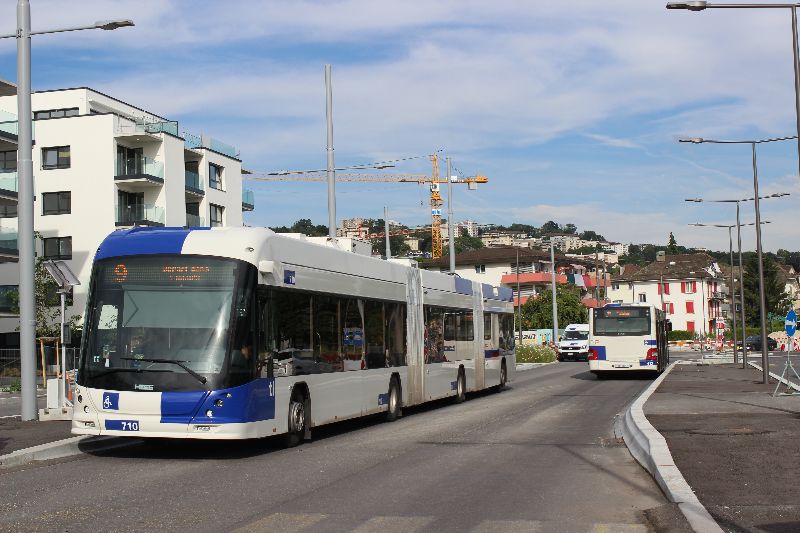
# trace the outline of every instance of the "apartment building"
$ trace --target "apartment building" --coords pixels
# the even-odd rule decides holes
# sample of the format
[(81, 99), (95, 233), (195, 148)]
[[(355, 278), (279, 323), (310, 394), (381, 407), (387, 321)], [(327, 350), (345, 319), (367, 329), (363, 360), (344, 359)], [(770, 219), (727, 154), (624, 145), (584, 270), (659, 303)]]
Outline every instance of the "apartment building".
[(663, 307), (675, 330), (687, 330), (703, 334), (713, 332), (717, 318), (727, 318), (729, 311), (729, 294), (726, 276), (716, 263), (715, 259), (706, 253), (666, 255), (661, 259), (639, 269), (630, 269), (626, 267), (621, 275), (614, 277), (608, 294), (611, 301), (617, 303), (651, 303)]
[[(69, 314), (82, 314), (94, 254), (102, 239), (116, 229), (137, 226), (242, 226), (244, 211), (254, 210), (253, 192), (242, 188), (241, 160), (235, 148), (206, 135), (196, 135), (180, 130), (178, 123), (89, 88), (83, 87), (35, 92), (32, 96), (34, 127), (33, 161), (35, 204), (35, 228), (42, 238), (37, 241), (37, 254), (42, 257), (65, 260), (82, 283), (75, 289)], [(0, 134), (0, 229), (0, 235), (16, 235), (16, 140)], [(12, 84), (0, 81), (0, 122), (16, 124), (16, 91)], [(0, 286), (12, 286), (18, 283), (17, 265), (0, 265)], [(19, 320), (0, 319), (0, 332), (14, 331)], [(7, 125), (3, 130), (15, 130)]]

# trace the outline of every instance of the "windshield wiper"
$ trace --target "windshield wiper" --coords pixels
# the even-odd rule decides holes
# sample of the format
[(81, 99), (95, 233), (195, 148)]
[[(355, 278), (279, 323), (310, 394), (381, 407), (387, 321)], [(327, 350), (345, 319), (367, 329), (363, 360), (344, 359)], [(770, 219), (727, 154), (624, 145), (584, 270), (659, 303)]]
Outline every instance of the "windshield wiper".
[[(113, 373), (120, 372), (141, 372), (146, 369), (128, 368), (117, 368), (112, 368), (101, 372), (95, 373), (89, 373), (91, 378), (95, 378), (99, 377)], [(156, 371), (154, 370), (147, 370), (150, 371)]]
[(155, 358), (138, 358), (122, 357), (123, 360), (152, 362), (155, 363), (162, 363), (175, 364), (183, 369), (193, 377), (203, 384), (207, 384), (207, 378), (194, 371), (184, 364), (191, 361), (178, 360)]

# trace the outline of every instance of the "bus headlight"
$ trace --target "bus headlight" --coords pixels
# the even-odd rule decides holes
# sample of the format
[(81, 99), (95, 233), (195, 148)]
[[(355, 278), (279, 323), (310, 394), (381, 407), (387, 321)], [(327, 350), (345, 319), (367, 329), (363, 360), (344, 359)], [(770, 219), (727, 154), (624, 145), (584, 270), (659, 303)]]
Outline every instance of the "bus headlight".
[(217, 399), (216, 401), (215, 399), (214, 405), (217, 407), (221, 407), (225, 404), (224, 403), (222, 399)]

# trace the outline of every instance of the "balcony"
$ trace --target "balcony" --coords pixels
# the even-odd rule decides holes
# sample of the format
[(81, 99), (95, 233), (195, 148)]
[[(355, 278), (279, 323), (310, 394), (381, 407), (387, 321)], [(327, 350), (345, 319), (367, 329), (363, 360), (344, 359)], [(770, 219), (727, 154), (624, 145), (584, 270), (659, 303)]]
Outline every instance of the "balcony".
[(230, 145), (205, 135), (197, 136), (187, 132), (183, 132), (183, 135), (185, 143), (185, 148), (192, 150), (205, 148), (238, 160), (240, 154), (236, 147)]
[(4, 140), (16, 143), (18, 139), (18, 123), (16, 115), (0, 110), (0, 140)]
[(15, 203), (4, 204), (0, 203), (0, 219), (5, 218), (16, 218), (18, 215), (18, 211), (17, 204)]
[(139, 120), (134, 121), (126, 118), (120, 117), (117, 126), (116, 135), (119, 137), (127, 137), (140, 142), (152, 142), (160, 140), (157, 136), (160, 133), (166, 133), (177, 137), (179, 133), (178, 122), (174, 121), (164, 121), (146, 122)]
[(18, 249), (17, 232), (16, 230), (4, 229), (0, 228), (0, 262), (16, 261), (18, 258)]
[(164, 184), (164, 178), (163, 163), (143, 156), (131, 158), (118, 158), (115, 179), (116, 182), (137, 183), (155, 185), (159, 186)]
[(202, 182), (200, 177), (198, 173), (192, 170), (186, 169), (185, 172), (185, 189), (187, 194), (202, 197), (205, 195)]
[(254, 210), (254, 194), (252, 190), (246, 189), (242, 189), (242, 207), (243, 211), (250, 211)]
[(164, 226), (164, 211), (162, 207), (146, 204), (125, 205), (117, 207), (116, 226)]
[(17, 170), (0, 170), (0, 199), (5, 199), (15, 201), (17, 200), (18, 186)]
[(188, 213), (186, 215), (186, 227), (207, 227), (204, 219), (202, 216)]

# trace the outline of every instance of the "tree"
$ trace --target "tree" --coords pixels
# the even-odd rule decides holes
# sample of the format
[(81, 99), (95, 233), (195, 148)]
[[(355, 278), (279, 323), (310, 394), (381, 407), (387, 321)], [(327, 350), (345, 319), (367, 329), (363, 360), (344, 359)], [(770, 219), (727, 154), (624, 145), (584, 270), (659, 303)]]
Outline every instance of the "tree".
[(606, 241), (606, 239), (601, 235), (591, 230), (586, 230), (579, 235), (580, 238), (584, 240), (597, 241)]
[(454, 246), (456, 254), (462, 253), (466, 251), (479, 249), (484, 247), (482, 240), (477, 237), (472, 237), (468, 235), (462, 230), (462, 234), (455, 238)]
[(678, 246), (675, 238), (672, 232), (669, 232), (669, 238), (666, 252), (671, 255), (679, 254)]
[[(791, 305), (784, 290), (784, 285), (779, 274), (779, 268), (775, 260), (769, 255), (764, 255), (764, 289), (767, 312), (779, 315), (785, 315)], [(760, 326), (760, 298), (758, 278), (758, 262), (757, 255), (753, 254), (745, 262), (744, 280), (745, 316), (748, 325), (755, 327)]]
[[(587, 309), (582, 305), (579, 288), (557, 284), (556, 293), (556, 300), (558, 307), (558, 319), (560, 328), (572, 323), (585, 323), (588, 319)], [(543, 329), (552, 328), (552, 290), (548, 288), (536, 297), (527, 300), (521, 309), (523, 329)]]
[(293, 225), (289, 227), (285, 226), (271, 227), (270, 229), (278, 233), (300, 233), (309, 236), (328, 236), (328, 226), (324, 225), (314, 225), (310, 219), (299, 219), (293, 223)]
[(542, 225), (541, 230), (542, 234), (546, 234), (559, 233), (561, 230), (560, 226), (555, 222), (551, 220)]
[(564, 225), (563, 229), (564, 233), (572, 234), (576, 234), (577, 230), (577, 226), (575, 224), (569, 223)]

